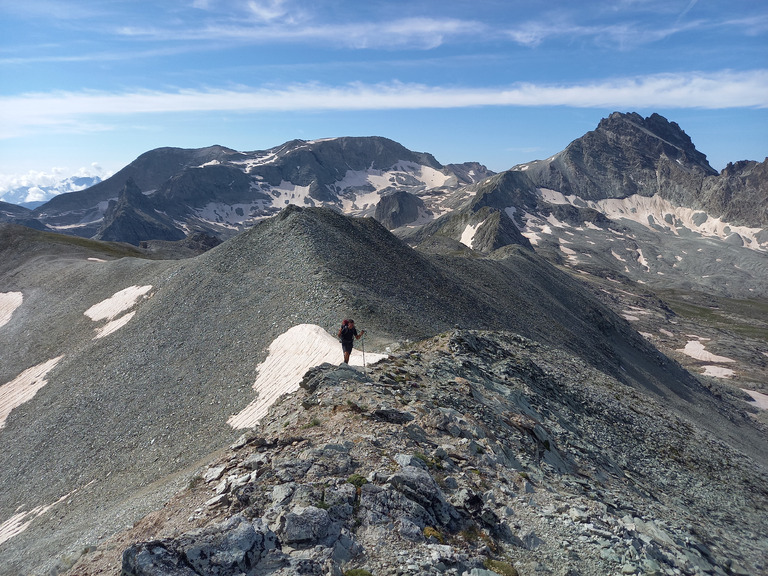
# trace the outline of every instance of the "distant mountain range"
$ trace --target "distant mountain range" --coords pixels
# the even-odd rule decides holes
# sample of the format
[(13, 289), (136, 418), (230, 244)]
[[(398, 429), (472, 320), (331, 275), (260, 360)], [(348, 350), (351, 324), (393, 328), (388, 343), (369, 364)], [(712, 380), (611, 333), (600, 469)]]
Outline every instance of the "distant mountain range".
[[(410, 151), (389, 139), (372, 138), (340, 138), (308, 142), (296, 140), (266, 151), (240, 152), (219, 146), (193, 150), (164, 148), (147, 152), (110, 178), (80, 192), (59, 195), (26, 215), (41, 222), (46, 229), (85, 237), (128, 242), (136, 245), (145, 240), (174, 240), (196, 231), (226, 238), (277, 212), (288, 204), (307, 206), (330, 206), (351, 215), (373, 215), (382, 196), (404, 191), (417, 196), (442, 195), (478, 181), (492, 173), (477, 163), (442, 166), (430, 155)], [(426, 219), (431, 216), (423, 210), (415, 213)]]
[(0, 203), (4, 202), (18, 205), (30, 209), (36, 208), (54, 197), (64, 193), (68, 193), (83, 190), (101, 182), (101, 177), (96, 175), (88, 176), (72, 176), (61, 179), (51, 184), (26, 184), (11, 188), (0, 194)]
[[(386, 138), (370, 137), (307, 141), (295, 140), (265, 151), (239, 152), (219, 146), (193, 150), (164, 148), (147, 152), (107, 180), (71, 178), (62, 182), (57, 191), (88, 188), (59, 195), (27, 214), (53, 231), (138, 244), (141, 240), (172, 239), (193, 231), (205, 231), (225, 238), (290, 204), (333, 207), (349, 215), (375, 216), (392, 228), (426, 223), (454, 210), (478, 191), (485, 195), (493, 173), (478, 163), (442, 166), (429, 154), (413, 152)], [(680, 214), (652, 215), (654, 225), (712, 234), (756, 248), (768, 245), (768, 236), (752, 237), (768, 223), (768, 191), (766, 162), (744, 161), (729, 165), (719, 175), (678, 125), (655, 114), (646, 119), (635, 113), (614, 113), (589, 132), (549, 159), (515, 166), (504, 177), (494, 181), (508, 187), (513, 177), (518, 194), (507, 207), (516, 209), (518, 225), (523, 225), (522, 209), (534, 208), (539, 201), (607, 212), (606, 200), (656, 197), (669, 203), (669, 210), (682, 208), (692, 211), (688, 222)], [(143, 232), (130, 226), (141, 220), (154, 224)], [(555, 196), (539, 193), (543, 189), (560, 193)]]
[(0, 204), (0, 219), (39, 229), (147, 247), (158, 242), (179, 241), (193, 234), (225, 240), (289, 205), (330, 207), (347, 215), (374, 217), (412, 245), (451, 241), (484, 254), (509, 244), (531, 245), (553, 262), (586, 272), (670, 287), (692, 287), (724, 295), (748, 297), (768, 294), (766, 255), (768, 248), (768, 162), (742, 161), (730, 164), (718, 174), (679, 126), (656, 114), (645, 118), (635, 113), (613, 113), (592, 130), (549, 159), (529, 162), (497, 175), (478, 163), (442, 165), (429, 154), (410, 151), (394, 141), (378, 137), (293, 141), (265, 151), (240, 152), (220, 146), (198, 149), (161, 148), (146, 153), (108, 179), (80, 191), (61, 194), (33, 210)]

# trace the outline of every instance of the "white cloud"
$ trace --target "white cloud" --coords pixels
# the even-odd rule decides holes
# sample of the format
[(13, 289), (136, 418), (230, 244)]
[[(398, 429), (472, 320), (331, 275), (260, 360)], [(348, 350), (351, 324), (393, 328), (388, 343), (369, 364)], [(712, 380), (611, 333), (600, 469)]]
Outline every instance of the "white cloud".
[(546, 23), (540, 22), (528, 22), (507, 30), (506, 35), (515, 42), (524, 46), (535, 47), (550, 39), (565, 38), (569, 39), (578, 38), (592, 39), (595, 44), (603, 46), (614, 46), (623, 49), (628, 49), (659, 41), (684, 31), (700, 28), (704, 24), (700, 21), (694, 21), (683, 24), (678, 23), (668, 26), (660, 26), (646, 27), (633, 23), (623, 23), (600, 25), (579, 25), (564, 21), (550, 21)]
[[(47, 199), (45, 188), (50, 190), (70, 177), (86, 177), (97, 176), (103, 179), (111, 176), (111, 172), (107, 172), (96, 162), (87, 167), (81, 167), (75, 170), (64, 167), (54, 167), (47, 171), (31, 170), (23, 174), (0, 174), (0, 198), (9, 191), (21, 188), (28, 188), (27, 195), (22, 201), (29, 202), (38, 201)], [(83, 187), (69, 186), (73, 189), (80, 189)]]
[(269, 22), (280, 19), (286, 15), (288, 11), (285, 0), (249, 0), (248, 5), (250, 13), (255, 17), (257, 21), (265, 22)]
[(487, 106), (563, 106), (593, 108), (695, 108), (714, 109), (747, 107), (768, 108), (768, 69), (742, 72), (726, 71), (711, 73), (662, 74), (647, 76), (610, 79), (584, 83), (560, 84), (519, 83), (508, 87), (463, 88), (398, 83), (374, 84), (357, 83), (338, 86), (301, 84), (284, 87), (243, 88), (226, 90), (143, 91), (115, 93), (93, 91), (44, 93), (0, 97), (0, 138), (8, 138), (42, 129), (59, 131), (80, 130), (89, 125), (100, 126), (116, 117), (145, 114), (223, 111), (236, 112), (421, 109), (457, 108)]
[[(307, 42), (347, 48), (408, 48), (431, 49), (441, 45), (450, 37), (474, 36), (488, 29), (478, 22), (448, 18), (406, 18), (374, 22), (364, 21), (339, 24), (324, 23), (311, 23), (300, 11), (281, 14), (278, 6), (261, 8), (255, 17), (242, 23), (211, 23), (203, 27), (175, 29), (123, 26), (115, 30), (117, 34), (137, 39), (172, 41), (195, 41), (235, 42), (247, 44), (258, 44)], [(193, 50), (202, 48), (190, 44), (186, 49)], [(273, 20), (279, 20), (278, 26)]]

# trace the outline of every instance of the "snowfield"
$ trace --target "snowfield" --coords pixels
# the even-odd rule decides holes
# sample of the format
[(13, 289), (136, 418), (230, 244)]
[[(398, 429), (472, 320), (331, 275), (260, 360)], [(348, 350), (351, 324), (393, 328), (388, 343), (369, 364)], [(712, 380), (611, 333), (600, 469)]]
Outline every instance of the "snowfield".
[(0, 293), (0, 327), (1, 327), (9, 322), (13, 313), (23, 302), (23, 294), (20, 292), (7, 292), (5, 293)]
[[(310, 324), (302, 324), (293, 327), (274, 340), (270, 346), (267, 358), (257, 367), (258, 375), (253, 387), (257, 394), (257, 398), (238, 414), (231, 417), (227, 422), (234, 428), (248, 428), (256, 426), (267, 413), (270, 407), (280, 396), (294, 392), (298, 389), (302, 378), (309, 369), (324, 363), (340, 364), (342, 359), (342, 349), (337, 339), (319, 326)], [(363, 353), (359, 349), (363, 341), (358, 340), (350, 358), (350, 365), (363, 367)], [(371, 364), (377, 362), (388, 356), (369, 352), (365, 354), (365, 364)]]
[(152, 289), (152, 284), (143, 286), (132, 286), (117, 292), (111, 297), (89, 308), (83, 313), (95, 322), (108, 320), (107, 324), (96, 328), (96, 335), (94, 339), (101, 338), (113, 333), (126, 324), (134, 316), (135, 310), (121, 316), (120, 315), (134, 307), (142, 297), (147, 298), (146, 294)]
[(732, 363), (736, 361), (732, 359), (722, 356), (718, 356), (706, 351), (704, 346), (700, 340), (692, 340), (687, 342), (685, 348), (677, 350), (695, 359), (706, 362), (723, 363)]
[(566, 196), (554, 190), (539, 188), (538, 192), (541, 198), (551, 204), (569, 204), (575, 206), (586, 206), (602, 213), (612, 220), (628, 219), (651, 229), (662, 227), (678, 236), (680, 228), (707, 236), (721, 239), (732, 238), (735, 233), (741, 238), (741, 245), (754, 250), (763, 251), (768, 250), (768, 243), (764, 242), (761, 244), (757, 237), (763, 230), (759, 228), (751, 228), (744, 226), (737, 226), (713, 217), (700, 210), (675, 206), (657, 194), (650, 197), (634, 195), (621, 199), (608, 199), (596, 201), (586, 201), (574, 195)]
[(46, 376), (59, 362), (64, 356), (60, 356), (30, 368), (19, 374), (16, 378), (0, 387), (0, 429), (4, 428), (6, 419), (12, 410), (17, 407), (32, 399), (39, 390), (47, 384)]

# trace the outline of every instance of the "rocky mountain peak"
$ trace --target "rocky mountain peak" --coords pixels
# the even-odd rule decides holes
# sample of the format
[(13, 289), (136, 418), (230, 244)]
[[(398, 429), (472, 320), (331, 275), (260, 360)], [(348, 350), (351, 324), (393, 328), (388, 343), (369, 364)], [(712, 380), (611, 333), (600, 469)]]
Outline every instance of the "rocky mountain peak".
[[(601, 120), (595, 132), (602, 133), (608, 140), (619, 139), (624, 144), (636, 149), (648, 149), (652, 152), (661, 152), (675, 159), (684, 159), (697, 165), (705, 171), (711, 174), (717, 173), (708, 163), (705, 155), (696, 149), (690, 137), (680, 127), (677, 123), (669, 121), (657, 113), (645, 118), (635, 112), (623, 114), (615, 111), (607, 118)], [(654, 143), (655, 138), (658, 142)]]
[(139, 245), (142, 241), (151, 240), (182, 240), (186, 236), (184, 232), (175, 226), (172, 220), (155, 209), (152, 199), (143, 193), (133, 178), (129, 177), (116, 201), (110, 201), (104, 216), (103, 223), (95, 237), (100, 240), (127, 242), (134, 245)]
[(136, 183), (133, 177), (129, 177), (124, 186), (120, 194), (118, 202), (122, 202), (141, 203), (144, 197), (142, 191)]
[(524, 171), (537, 187), (556, 190), (566, 195), (574, 195), (586, 200), (600, 200), (610, 198), (625, 198), (633, 195), (650, 196), (659, 195), (679, 204), (694, 206), (698, 201), (704, 178), (718, 174), (707, 162), (706, 156), (697, 150), (688, 135), (676, 124), (657, 114), (644, 118), (636, 113), (626, 114), (615, 112), (600, 122), (596, 129), (571, 142), (565, 150), (549, 159), (520, 166), (517, 170)]

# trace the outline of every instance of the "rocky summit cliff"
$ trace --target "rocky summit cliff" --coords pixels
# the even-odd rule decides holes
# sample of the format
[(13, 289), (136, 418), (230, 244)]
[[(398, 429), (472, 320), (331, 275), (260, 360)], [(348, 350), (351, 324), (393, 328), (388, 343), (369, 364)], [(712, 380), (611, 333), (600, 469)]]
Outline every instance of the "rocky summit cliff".
[(702, 179), (718, 174), (708, 163), (705, 155), (697, 151), (689, 136), (676, 124), (657, 114), (644, 118), (636, 113), (625, 114), (614, 113), (601, 121), (596, 129), (570, 143), (566, 149), (547, 160), (527, 164), (526, 173), (537, 186), (560, 191), (565, 195), (575, 195), (585, 200), (596, 200), (640, 194), (647, 197), (661, 192), (665, 197), (688, 204), (689, 196), (700, 190)]

